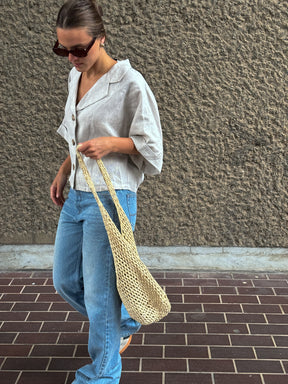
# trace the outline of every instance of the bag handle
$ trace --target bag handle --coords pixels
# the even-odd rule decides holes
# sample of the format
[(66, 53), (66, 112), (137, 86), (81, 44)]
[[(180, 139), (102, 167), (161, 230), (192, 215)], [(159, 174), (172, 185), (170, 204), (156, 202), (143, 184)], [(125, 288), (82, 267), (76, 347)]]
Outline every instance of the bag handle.
[[(97, 164), (102, 175), (109, 192), (115, 205), (117, 211), (120, 224), (121, 231), (121, 235), (130, 243), (134, 243), (134, 237), (132, 228), (130, 222), (125, 213), (120, 203), (112, 183), (109, 175), (101, 159), (96, 160)], [(99, 207), (105, 226), (105, 228), (109, 221), (111, 225), (111, 221), (115, 225), (109, 214), (103, 205), (97, 193), (94, 185), (88, 170), (84, 161), (77, 148), (76, 150), (76, 155), (80, 166), (84, 175), (86, 181)]]

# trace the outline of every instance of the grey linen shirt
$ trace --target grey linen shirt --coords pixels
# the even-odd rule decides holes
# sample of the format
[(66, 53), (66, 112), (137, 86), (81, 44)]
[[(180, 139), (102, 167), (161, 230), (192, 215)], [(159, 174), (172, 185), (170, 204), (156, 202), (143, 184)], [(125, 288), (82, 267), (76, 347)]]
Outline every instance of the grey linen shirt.
[[(160, 173), (163, 159), (162, 133), (158, 109), (153, 93), (141, 74), (131, 67), (129, 60), (119, 61), (104, 75), (99, 79), (80, 101), (76, 104), (79, 79), (81, 75), (74, 67), (69, 74), (68, 87), (69, 91), (65, 109), (65, 116), (57, 132), (68, 142), (71, 159), (71, 173), (69, 181), (72, 188), (83, 191), (90, 191), (81, 170), (77, 164), (76, 153), (77, 144), (94, 138), (105, 136), (128, 137), (132, 139), (139, 154), (131, 155), (112, 153), (106, 156), (102, 160), (108, 171), (115, 189), (126, 189), (136, 192), (144, 178), (144, 174), (152, 175)], [(108, 190), (95, 160), (83, 157), (97, 191)]]

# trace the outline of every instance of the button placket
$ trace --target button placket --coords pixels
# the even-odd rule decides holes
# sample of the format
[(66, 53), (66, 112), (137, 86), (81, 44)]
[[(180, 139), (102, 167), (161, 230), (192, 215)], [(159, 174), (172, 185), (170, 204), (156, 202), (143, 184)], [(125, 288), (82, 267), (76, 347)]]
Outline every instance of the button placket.
[[(76, 162), (76, 152), (73, 157), (75, 157), (73, 162), (72, 165), (72, 169), (74, 181), (75, 184), (75, 174), (76, 164), (75, 166)], [(76, 133), (76, 116), (75, 111), (73, 114), (72, 112), (71, 118), (74, 123), (73, 126), (74, 124), (74, 137)], [(75, 147), (76, 143), (76, 142), (75, 138), (72, 138), (71, 142), (73, 147)], [(74, 153), (74, 150), (73, 151)]]

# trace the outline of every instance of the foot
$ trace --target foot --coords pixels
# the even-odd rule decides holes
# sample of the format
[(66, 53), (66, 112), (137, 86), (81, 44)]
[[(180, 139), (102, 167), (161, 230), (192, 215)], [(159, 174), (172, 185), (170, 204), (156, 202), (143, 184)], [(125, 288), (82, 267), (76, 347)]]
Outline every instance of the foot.
[(121, 355), (126, 349), (127, 349), (130, 344), (132, 339), (132, 335), (129, 336), (125, 338), (121, 338), (120, 343), (120, 351), (119, 351)]

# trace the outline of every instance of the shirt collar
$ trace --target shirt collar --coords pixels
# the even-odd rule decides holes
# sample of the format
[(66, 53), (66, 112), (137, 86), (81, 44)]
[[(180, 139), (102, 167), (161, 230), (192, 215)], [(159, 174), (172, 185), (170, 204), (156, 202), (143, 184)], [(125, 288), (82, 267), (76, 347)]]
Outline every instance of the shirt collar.
[[(76, 100), (79, 80), (81, 73), (77, 71), (75, 76), (75, 80), (71, 90), (72, 98), (72, 102), (75, 106), (78, 111), (102, 99), (108, 95), (109, 89), (109, 84), (114, 83), (120, 82), (131, 67), (131, 65), (128, 59), (122, 61), (118, 61), (103, 77), (98, 80), (97, 92), (92, 90), (87, 92), (87, 93), (80, 101), (76, 106)], [(75, 72), (76, 70), (74, 67), (73, 69)]]
[(128, 59), (121, 61), (117, 61), (117, 63), (110, 69), (108, 73), (109, 81), (111, 83), (115, 83), (120, 82), (126, 73), (131, 67), (130, 61)]

